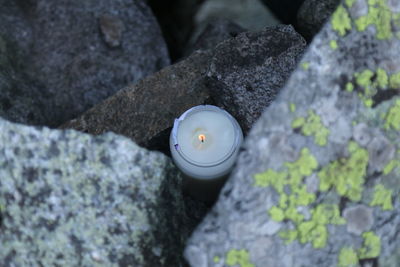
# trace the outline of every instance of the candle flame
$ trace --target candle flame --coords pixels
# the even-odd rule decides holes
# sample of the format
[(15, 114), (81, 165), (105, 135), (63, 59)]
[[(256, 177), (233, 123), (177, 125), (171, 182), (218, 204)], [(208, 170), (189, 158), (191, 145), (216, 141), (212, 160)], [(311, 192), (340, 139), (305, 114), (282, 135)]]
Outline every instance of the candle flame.
[(206, 137), (204, 134), (200, 134), (198, 137), (199, 141), (201, 141), (203, 143), (205, 141)]

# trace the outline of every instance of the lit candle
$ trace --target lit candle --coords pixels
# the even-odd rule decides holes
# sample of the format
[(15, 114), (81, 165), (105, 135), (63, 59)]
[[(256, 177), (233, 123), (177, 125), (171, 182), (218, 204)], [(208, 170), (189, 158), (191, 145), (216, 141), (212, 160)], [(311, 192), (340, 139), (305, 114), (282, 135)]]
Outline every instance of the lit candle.
[(195, 197), (204, 200), (211, 201), (215, 199), (227, 175), (231, 170), (234, 164), (241, 144), (243, 140), (243, 135), (240, 127), (236, 120), (227, 112), (215, 106), (207, 105), (192, 107), (175, 120), (173, 129), (170, 136), (170, 144), (171, 154), (175, 163), (182, 172), (186, 175), (184, 183), (186, 190)]

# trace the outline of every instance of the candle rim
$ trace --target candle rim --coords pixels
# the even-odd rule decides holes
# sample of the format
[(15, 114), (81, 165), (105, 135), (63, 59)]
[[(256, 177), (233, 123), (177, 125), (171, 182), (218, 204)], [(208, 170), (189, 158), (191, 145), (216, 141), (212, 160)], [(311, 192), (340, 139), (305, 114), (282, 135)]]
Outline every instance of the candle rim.
[[(209, 167), (216, 166), (224, 162), (230, 158), (235, 151), (237, 146), (240, 141), (240, 137), (237, 130), (236, 131), (235, 124), (240, 128), (237, 122), (233, 117), (233, 116), (223, 109), (213, 105), (198, 105), (187, 110), (178, 118), (175, 119), (172, 131), (172, 138), (174, 143), (174, 147), (178, 153), (184, 160), (193, 165), (200, 167)], [(185, 120), (191, 114), (200, 111), (206, 111), (221, 112), (225, 114), (232, 124), (234, 131), (234, 142), (229, 150), (224, 157), (219, 160), (215, 162), (209, 163), (201, 163), (197, 161), (192, 160), (188, 156), (184, 154), (177, 140), (179, 124)]]

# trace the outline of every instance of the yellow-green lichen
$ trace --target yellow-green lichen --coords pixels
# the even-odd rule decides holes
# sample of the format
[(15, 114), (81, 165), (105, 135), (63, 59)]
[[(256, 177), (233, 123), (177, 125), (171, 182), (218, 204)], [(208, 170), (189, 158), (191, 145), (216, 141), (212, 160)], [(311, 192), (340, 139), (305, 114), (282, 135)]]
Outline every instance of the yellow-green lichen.
[(364, 31), (368, 26), (373, 25), (375, 26), (377, 32), (375, 37), (380, 40), (389, 39), (393, 36), (391, 27), (392, 13), (387, 5), (386, 0), (368, 0), (368, 14), (360, 17), (355, 20), (355, 24), (358, 31)]
[(374, 82), (374, 86), (376, 86), (382, 89), (388, 88), (389, 82), (388, 76), (385, 70), (381, 68), (377, 68), (376, 73), (376, 81)]
[(386, 175), (390, 173), (395, 169), (400, 167), (400, 160), (398, 159), (393, 159), (384, 167), (383, 172), (383, 174)]
[(354, 85), (350, 82), (349, 81), (346, 85), (346, 91), (351, 92), (354, 90)]
[(390, 76), (390, 82), (389, 80), (390, 87), (396, 89), (400, 89), (400, 72), (393, 74)]
[(379, 256), (380, 255), (381, 247), (381, 242), (380, 237), (375, 234), (376, 233), (369, 231), (371, 232), (364, 232), (362, 236), (364, 239), (363, 245), (358, 252), (359, 258), (360, 259), (364, 259), (375, 258)]
[(296, 105), (294, 103), (290, 103), (289, 106), (289, 108), (291, 112), (295, 112), (296, 110)]
[(338, 206), (333, 204), (321, 204), (314, 208), (311, 212), (312, 216), (311, 220), (302, 222), (298, 224), (298, 238), (300, 243), (304, 243), (311, 242), (314, 248), (323, 248), (326, 244), (328, 237), (328, 232), (326, 228), (326, 224), (344, 224), (345, 220), (340, 216), (340, 212)]
[(341, 36), (345, 36), (346, 32), (352, 29), (351, 22), (348, 11), (341, 5), (339, 5), (337, 9), (335, 11), (332, 16), (331, 22), (333, 30), (335, 30)]
[(326, 127), (322, 124), (320, 116), (317, 115), (314, 111), (310, 110), (308, 112), (308, 116), (307, 118), (301, 117), (299, 117), (293, 120), (292, 125), (293, 128), (301, 128), (301, 132), (306, 136), (314, 136), (315, 143), (321, 146), (325, 146), (327, 142), (327, 138), (329, 134), (329, 131), (327, 127)]
[(296, 229), (290, 230), (283, 230), (278, 235), (287, 242), (291, 242), (297, 239), (301, 243), (311, 243), (314, 248), (323, 248), (326, 244), (328, 237), (327, 224), (344, 224), (345, 220), (340, 216), (339, 207), (335, 204), (320, 204), (310, 210), (311, 215), (311, 219), (305, 220), (304, 215), (300, 213), (298, 208), (303, 206), (307, 207), (316, 200), (315, 194), (308, 192), (306, 186), (303, 181), (304, 178), (311, 175), (318, 167), (318, 163), (314, 157), (307, 148), (303, 148), (300, 153), (299, 157), (296, 161), (285, 163), (286, 170), (281, 172), (270, 169), (263, 173), (255, 175), (255, 185), (264, 187), (269, 186), (273, 187), (279, 194), (279, 201), (278, 205), (271, 207), (268, 212), (272, 219), (279, 222), (285, 220), (295, 223)]
[(338, 47), (337, 41), (336, 40), (332, 40), (331, 39), (330, 44), (331, 49), (336, 50)]
[(341, 267), (353, 267), (357, 266), (359, 261), (358, 258), (356, 251), (353, 250), (355, 249), (345, 247), (340, 250), (338, 261), (338, 266)]
[(310, 63), (308, 62), (303, 62), (301, 65), (304, 70), (308, 70), (310, 65)]
[(377, 184), (374, 188), (374, 193), (373, 198), (370, 204), (372, 206), (380, 206), (384, 210), (391, 210), (393, 209), (392, 200), (392, 190), (388, 189), (387, 189), (381, 184)]
[(220, 261), (220, 257), (218, 256), (214, 256), (213, 260), (215, 264), (216, 263), (219, 263)]
[(345, 5), (346, 3), (347, 7), (351, 8), (356, 0), (345, 0)]
[(319, 187), (321, 191), (326, 191), (333, 187), (335, 187), (338, 194), (346, 197), (353, 201), (359, 201), (361, 197), (369, 156), (367, 149), (362, 148), (355, 142), (350, 142), (348, 146), (348, 151), (350, 155), (348, 158), (341, 158), (332, 162), (321, 170), (318, 174), (320, 181), (320, 185)]
[(395, 130), (400, 130), (400, 99), (397, 99), (395, 103), (389, 110), (385, 118), (385, 122), (384, 127), (386, 130), (394, 129)]
[(245, 249), (240, 250), (232, 249), (227, 253), (226, 260), (226, 264), (229, 266), (233, 266), (237, 265), (241, 267), (255, 267), (255, 265), (250, 262), (250, 257), (248, 251), (244, 250)]

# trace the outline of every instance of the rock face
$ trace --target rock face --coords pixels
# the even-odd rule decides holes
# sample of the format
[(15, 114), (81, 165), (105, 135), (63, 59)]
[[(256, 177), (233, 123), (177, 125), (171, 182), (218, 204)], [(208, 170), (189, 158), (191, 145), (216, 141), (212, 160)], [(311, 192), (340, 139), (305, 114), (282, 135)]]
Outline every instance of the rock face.
[[(174, 119), (178, 117), (185, 111), (193, 106), (206, 103), (209, 96), (208, 89), (204, 87), (203, 78), (207, 70), (209, 61), (211, 56), (210, 52), (200, 52), (193, 55), (187, 59), (164, 69), (132, 86), (126, 88), (114, 95), (76, 119), (69, 122), (62, 126), (62, 128), (71, 128), (88, 133), (95, 134), (100, 134), (107, 131), (111, 131), (129, 137), (139, 144), (145, 146), (149, 146), (150, 140), (161, 132), (167, 130), (172, 126)], [(168, 136), (165, 143), (168, 147)], [(167, 134), (169, 137), (169, 130)]]
[[(46, 125), (56, 126), (76, 116), (130, 83), (135, 82), (169, 64), (168, 53), (157, 24), (150, 10), (142, 0), (93, 1), (48, 1), (44, 0), (24, 1), (11, 1), (1, 0), (0, 21), (0, 34), (4, 35), (16, 48), (21, 64), (16, 72), (25, 72), (27, 76), (41, 85), (40, 90), (46, 93), (44, 98), (46, 107), (50, 107), (49, 118)], [(24, 96), (29, 94), (23, 85), (17, 83), (16, 86)], [(30, 123), (38, 124), (34, 119)]]
[(46, 95), (40, 90), (41, 86), (22, 73), (18, 72), (21, 63), (17, 54), (17, 52), (12, 43), (11, 43), (0, 35), (0, 116), (9, 120), (24, 123), (44, 124), (49, 121), (48, 114), (49, 109), (45, 104)]
[(340, 2), (340, 0), (306, 0), (301, 6), (297, 14), (297, 20), (296, 27), (297, 31), (309, 41), (318, 33), (324, 24), (329, 18), (336, 8)]
[(228, 39), (235, 37), (240, 33), (244, 32), (245, 29), (234, 23), (228, 20), (224, 19), (219, 19), (212, 21), (208, 24), (200, 35), (187, 46), (186, 51), (187, 56), (191, 54), (197, 50), (206, 50), (213, 49), (220, 43)]
[(281, 266), (398, 266), (400, 255), (400, 201), (398, 196), (400, 192), (400, 75), (400, 23), (400, 5), (395, 1), (368, 1), (342, 1), (321, 32), (314, 39), (301, 63), (275, 101), (268, 107), (247, 138), (237, 164), (216, 205), (190, 239), (185, 251), (185, 255), (191, 266)]
[(194, 226), (194, 222), (187, 218), (181, 192), (181, 176), (169, 159), (160, 153), (150, 152), (139, 147), (126, 138), (111, 134), (95, 137), (73, 131), (63, 131), (17, 125), (0, 119), (0, 245), (0, 266), (7, 266), (137, 266), (184, 266), (182, 255), (184, 241)]
[(208, 74), (209, 80), (207, 84), (211, 91), (212, 96), (218, 105), (222, 106), (234, 116), (240, 123), (244, 132), (248, 131), (254, 122), (258, 119), (262, 112), (272, 101), (291, 73), (295, 68), (306, 46), (304, 39), (290, 26), (279, 25), (281, 26), (270, 27), (260, 32), (250, 32), (239, 34), (236, 38), (228, 40), (219, 45), (215, 50)]

